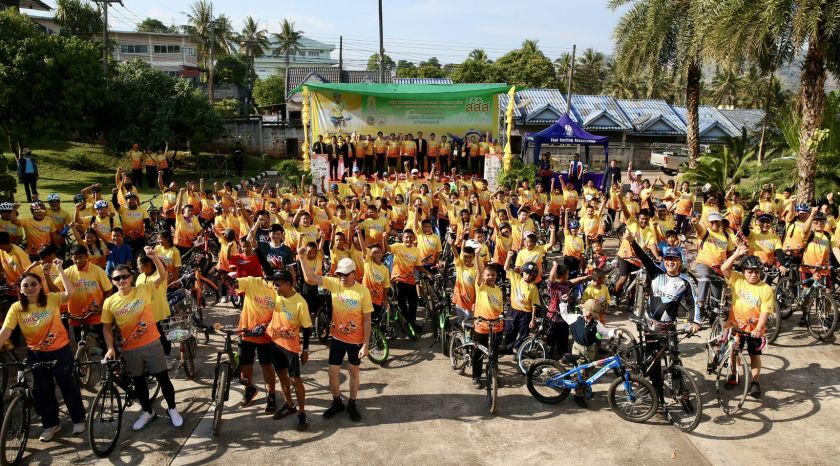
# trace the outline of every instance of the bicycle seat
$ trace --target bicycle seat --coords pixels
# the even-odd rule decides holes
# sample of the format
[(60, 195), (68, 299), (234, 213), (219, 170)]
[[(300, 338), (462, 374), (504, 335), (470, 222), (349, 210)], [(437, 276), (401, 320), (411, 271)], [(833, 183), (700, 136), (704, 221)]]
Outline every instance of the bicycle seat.
[(581, 360), (585, 361), (586, 359), (585, 355), (567, 353), (562, 356), (563, 360), (569, 363), (576, 364)]
[(462, 325), (464, 328), (469, 329), (473, 329), (474, 327), (474, 323), (472, 322), (463, 322)]

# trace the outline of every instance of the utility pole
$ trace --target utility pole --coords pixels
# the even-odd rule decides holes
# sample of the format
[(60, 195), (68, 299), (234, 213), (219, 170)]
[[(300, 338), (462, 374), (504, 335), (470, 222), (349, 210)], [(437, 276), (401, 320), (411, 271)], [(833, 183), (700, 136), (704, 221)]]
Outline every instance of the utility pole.
[(339, 72), (341, 75), (341, 73), (343, 69), (343, 36), (340, 36), (339, 57)]
[(573, 44), (570, 67), (569, 72), (568, 78), (567, 93), (567, 98), (566, 100), (567, 106), (565, 114), (568, 115), (571, 109), (571, 99), (573, 83), (574, 73), (575, 64), (576, 44)]
[(383, 21), (382, 0), (378, 0), (379, 16), (379, 82), (384, 84), (384, 54), (383, 31)]
[(108, 8), (110, 3), (118, 3), (123, 7), (122, 0), (92, 0), (96, 3), (101, 3), (103, 10), (103, 64), (105, 77), (107, 78), (108, 74), (109, 43), (108, 26)]
[(215, 23), (213, 19), (212, 12), (212, 4), (211, 9), (209, 22), (210, 32), (210, 60), (208, 82), (208, 92), (209, 102), (212, 104), (214, 100), (213, 77), (214, 71), (214, 53), (215, 31)]

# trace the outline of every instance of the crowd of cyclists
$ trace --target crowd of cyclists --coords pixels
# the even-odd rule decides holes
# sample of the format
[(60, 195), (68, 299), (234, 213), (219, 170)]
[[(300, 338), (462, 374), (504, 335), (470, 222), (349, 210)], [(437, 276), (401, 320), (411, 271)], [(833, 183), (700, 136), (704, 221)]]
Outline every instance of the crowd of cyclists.
[[(280, 419), (296, 413), (299, 430), (308, 428), (302, 372), (308, 359), (315, 311), (329, 307), (329, 329), (315, 336), (328, 343), (328, 381), (333, 400), (323, 416), (330, 419), (346, 409), (351, 420), (359, 421), (360, 363), (371, 352), (372, 328), (394, 306), (416, 334), (427, 330), (418, 317), (418, 306), (429, 320), (428, 296), (420, 294), (424, 280), (442, 276), (452, 329), (470, 328), (475, 348), (496, 341), (499, 354), (514, 354), (540, 322), (546, 325), (547, 358), (559, 359), (569, 352), (592, 362), (605, 347), (600, 341), (629, 331), (606, 327), (608, 313), (638, 315), (637, 324), (652, 333), (671, 333), (683, 319), (689, 335), (710, 324), (715, 310), (727, 299), (726, 325), (749, 334), (742, 339), (751, 360), (750, 395), (761, 398), (759, 379), (767, 323), (778, 318), (780, 304), (765, 271), (775, 269), (800, 288), (829, 273), (840, 256), (840, 241), (833, 236), (836, 212), (831, 194), (822, 202), (799, 202), (791, 190), (764, 186), (754, 199), (742, 198), (734, 187), (725, 193), (672, 181), (648, 180), (628, 166), (629, 190), (623, 185), (614, 161), (603, 189), (590, 182), (578, 187), (560, 177), (490, 189), (488, 181), (453, 170), (444, 174), (432, 163), (427, 174), (406, 168), (364, 176), (356, 166), (336, 180), (305, 180), (285, 187), (269, 183), (207, 185), (203, 179), (181, 185), (158, 178), (160, 193), (143, 200), (127, 175), (118, 168), (113, 189), (89, 185), (71, 201), (52, 194), (29, 205), (31, 216), (21, 216), (19, 204), (0, 203), (0, 259), (7, 295), (15, 297), (0, 331), (0, 343), (26, 345), (29, 362), (55, 361), (55, 365), (34, 371), (35, 406), (44, 429), (39, 439), (49, 441), (61, 430), (54, 387), (58, 386), (73, 422), (74, 435), (85, 431), (85, 412), (74, 370), (74, 345), (81, 341), (81, 326), (90, 326), (101, 341), (105, 359), (123, 358), (142, 409), (132, 428), (140, 430), (156, 417), (147, 386), (152, 376), (163, 393), (168, 417), (175, 428), (183, 425), (169, 373), (175, 363), (165, 327), (172, 314), (167, 294), (184, 287), (183, 274), (208, 260), (224, 301), (239, 307), (239, 366), (245, 387), (242, 408), (253, 404), (259, 393), (252, 365), (259, 360), (266, 394), (265, 413)], [(482, 388), (484, 353), (475, 349), (471, 355), (473, 384)], [(346, 359), (349, 376), (347, 404), (342, 399), (340, 370)], [(657, 364), (647, 375), (662, 397), (662, 372)], [(836, 305), (833, 314), (821, 317), (826, 339), (836, 326)], [(645, 287), (629, 286), (643, 268)], [(662, 341), (647, 342), (647, 351), (656, 351)], [(275, 393), (279, 378), (283, 398)]]

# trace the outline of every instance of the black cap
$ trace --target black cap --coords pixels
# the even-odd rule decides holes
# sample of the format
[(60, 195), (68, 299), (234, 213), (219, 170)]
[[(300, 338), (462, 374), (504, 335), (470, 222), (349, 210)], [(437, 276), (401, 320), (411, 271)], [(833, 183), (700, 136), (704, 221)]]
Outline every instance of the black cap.
[(293, 281), (291, 273), (287, 270), (280, 270), (271, 275), (264, 278), (268, 281), (281, 281), (291, 283)]

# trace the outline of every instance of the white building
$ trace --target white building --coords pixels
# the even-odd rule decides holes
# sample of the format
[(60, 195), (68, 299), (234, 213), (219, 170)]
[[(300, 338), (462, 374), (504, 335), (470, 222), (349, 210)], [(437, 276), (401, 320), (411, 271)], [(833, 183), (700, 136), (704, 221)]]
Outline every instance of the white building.
[[(336, 46), (332, 44), (328, 44), (304, 37), (301, 37), (298, 51), (289, 55), (289, 67), (327, 67), (338, 64), (339, 61), (331, 58), (331, 52), (335, 50)], [(285, 55), (276, 52), (277, 42), (272, 37), (269, 49), (265, 50), (265, 56), (256, 58), (254, 62), (255, 72), (260, 79), (264, 79), (272, 75), (279, 69), (286, 69)]]

